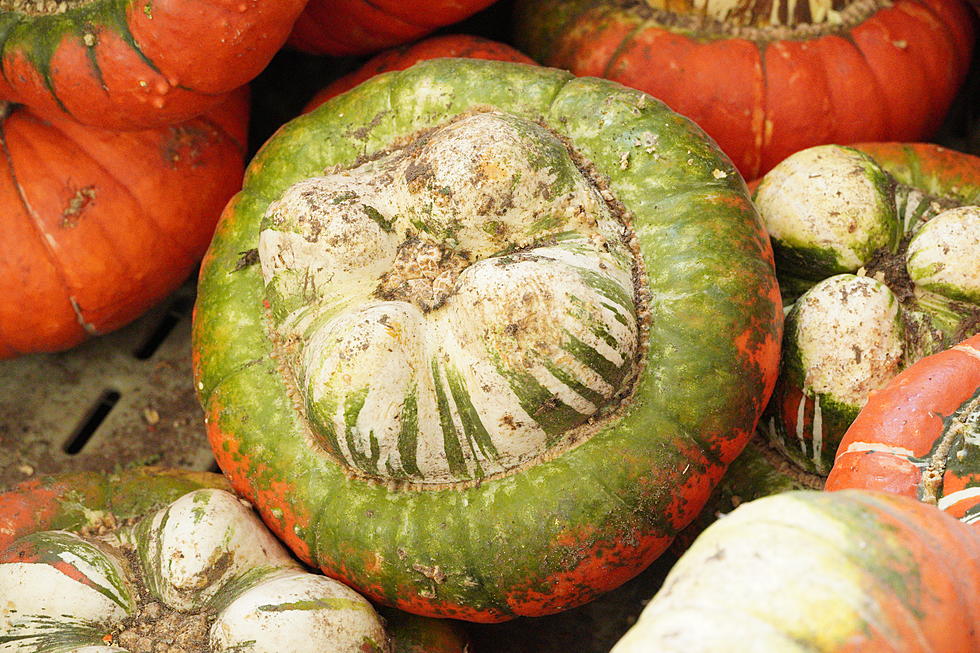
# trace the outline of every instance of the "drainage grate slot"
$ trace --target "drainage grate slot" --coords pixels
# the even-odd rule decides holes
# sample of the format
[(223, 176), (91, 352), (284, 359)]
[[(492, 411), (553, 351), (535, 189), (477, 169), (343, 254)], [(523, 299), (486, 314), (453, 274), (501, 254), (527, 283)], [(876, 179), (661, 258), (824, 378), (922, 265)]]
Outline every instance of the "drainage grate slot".
[(66, 442), (63, 448), (65, 452), (70, 455), (78, 454), (85, 446), (122, 396), (117, 390), (105, 390), (90, 410), (88, 415), (76, 429)]
[(193, 307), (194, 300), (190, 297), (180, 297), (172, 303), (157, 325), (142, 344), (132, 353), (137, 360), (147, 360), (157, 351), (178, 324), (189, 315)]

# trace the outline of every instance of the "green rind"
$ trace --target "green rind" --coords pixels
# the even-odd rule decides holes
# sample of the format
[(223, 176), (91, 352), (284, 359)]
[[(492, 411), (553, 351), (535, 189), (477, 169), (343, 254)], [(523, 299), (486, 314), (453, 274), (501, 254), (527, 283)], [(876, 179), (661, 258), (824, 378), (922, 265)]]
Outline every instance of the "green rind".
[[(938, 146), (921, 144), (884, 144), (895, 148), (888, 157), (880, 155), (879, 144), (859, 144), (851, 147), (870, 154), (882, 168), (899, 182), (916, 188), (932, 196), (950, 198), (964, 205), (973, 205), (980, 204), (980, 158), (963, 153), (945, 149)], [(933, 165), (920, 156), (923, 147), (932, 148), (942, 157), (950, 158), (960, 165), (960, 169)], [(968, 164), (971, 160), (974, 164), (971, 170)]]
[(205, 487), (228, 489), (227, 481), (218, 474), (147, 467), (140, 467), (112, 473), (84, 472), (48, 476), (16, 486), (0, 496), (0, 549), (13, 540), (37, 531), (54, 530), (78, 531), (84, 527), (97, 526), (110, 513), (117, 522), (140, 516), (160, 507), (193, 490)]
[(392, 653), (466, 653), (469, 649), (469, 638), (459, 622), (449, 620), (420, 617), (389, 608), (382, 607), (377, 610), (385, 622), (385, 628), (390, 638)]
[(671, 549), (679, 553), (686, 549), (705, 528), (740, 505), (766, 496), (799, 490), (822, 490), (822, 480), (817, 484), (815, 475), (809, 478), (797, 471), (787, 471), (791, 466), (789, 460), (777, 465), (763, 453), (763, 448), (768, 446), (761, 435), (752, 439), (741, 453), (731, 464), (704, 507), (695, 520), (679, 533)]
[[(694, 514), (705, 496), (677, 497), (675, 484), (689, 473), (717, 474), (746, 441), (766, 398), (772, 371), (765, 360), (753, 364), (744, 352), (758, 352), (780, 334), (781, 316), (768, 247), (740, 176), (697, 127), (648, 96), (606, 81), (573, 78), (561, 71), (510, 64), (443, 59), (379, 77), (288, 124), (264, 146), (247, 173), (245, 187), (218, 230), (202, 272), (194, 330), (200, 397), (207, 413), (218, 417), (211, 433), (235, 434), (237, 451), (218, 452), (248, 472), (236, 481), (252, 499), (285, 481), (291, 487), (283, 499), (311, 522), (300, 530), (313, 562), (382, 601), (437, 614), (497, 620), (525, 612), (551, 613), (572, 606), (549, 598), (558, 579), (598, 555), (611, 573), (637, 573), (664, 548), (679, 526), (677, 512)], [(419, 130), (436, 126), (463, 112), (489, 106), (545, 123), (568, 138), (608, 181), (612, 191), (634, 216), (652, 293), (650, 348), (634, 399), (624, 412), (587, 442), (549, 462), (466, 489), (398, 490), (347, 477), (331, 458), (312, 449), (263, 337), (262, 280), (256, 265), (233, 273), (241, 252), (254, 248), (264, 208), (290, 185), (334, 165), (351, 163)], [(576, 603), (592, 598), (598, 590), (583, 582), (565, 595)], [(652, 133), (659, 139), (655, 156), (637, 145), (638, 137)], [(287, 526), (259, 500), (265, 519), (281, 534)], [(629, 167), (621, 168), (623, 152), (631, 152)]]

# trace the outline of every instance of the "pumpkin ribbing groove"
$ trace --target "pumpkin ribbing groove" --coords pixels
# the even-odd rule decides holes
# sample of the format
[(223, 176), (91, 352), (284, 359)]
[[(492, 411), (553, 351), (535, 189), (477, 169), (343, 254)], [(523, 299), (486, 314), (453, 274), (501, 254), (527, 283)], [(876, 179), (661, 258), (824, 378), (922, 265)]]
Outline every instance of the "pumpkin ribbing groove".
[[(9, 114), (0, 118), (0, 147), (7, 165), (7, 169), (21, 205), (25, 212), (26, 216), (41, 240), (50, 263), (58, 276), (60, 288), (65, 289), (69, 288), (68, 277), (64, 268), (64, 264), (54, 251), (48, 236), (41, 223), (39, 217), (31, 206), (17, 177), (12, 155), (9, 149), (5, 133), (5, 123)], [(70, 304), (68, 291), (64, 289), (63, 293), (66, 302)], [(12, 105), (7, 103), (4, 108), (8, 112), (13, 110)]]
[(647, 29), (648, 25), (640, 21), (620, 42), (609, 57), (602, 71), (597, 76), (609, 79), (615, 79), (612, 73), (621, 55), (633, 41), (637, 35)]

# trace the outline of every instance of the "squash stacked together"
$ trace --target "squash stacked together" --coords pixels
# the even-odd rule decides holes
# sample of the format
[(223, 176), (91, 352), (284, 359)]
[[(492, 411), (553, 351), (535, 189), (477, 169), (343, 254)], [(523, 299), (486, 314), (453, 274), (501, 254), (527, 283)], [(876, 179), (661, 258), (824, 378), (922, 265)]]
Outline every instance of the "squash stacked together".
[(243, 86), (261, 71), (284, 42), (304, 2), (300, 0), (226, 2), (107, 0), (3, 0), (0, 5), (0, 138), (2, 181), (0, 185), (0, 227), (5, 235), (0, 267), (0, 290), (8, 300), (0, 311), (0, 359), (32, 352), (62, 350), (127, 324), (175, 289), (196, 269), (221, 209), (241, 183), (249, 105)]
[(871, 141), (915, 141), (930, 138), (938, 128), (969, 68), (975, 27), (968, 6), (960, 0), (721, 0), (521, 0), (518, 4), (517, 42), (536, 60), (583, 75), (601, 76), (648, 92), (699, 123), (721, 146), (748, 180), (758, 178), (792, 153), (819, 144)]
[(246, 505), (228, 491), (226, 481), (220, 475), (144, 467), (111, 475), (88, 473), (59, 475), (21, 485), (0, 496), (0, 586), (4, 601), (0, 608), (0, 650), (27, 653), (112, 653), (262, 651), (285, 653), (411, 653), (425, 645), (430, 653), (461, 653), (466, 643), (452, 627), (406, 615), (379, 616), (369, 602), (340, 583), (302, 569)]
[[(930, 137), (967, 72), (975, 18), (962, 0), (518, 0), (516, 40), (542, 61), (571, 71), (540, 67), (508, 45), (453, 35), (383, 53), (312, 99), (301, 116), (279, 128), (244, 170), (249, 102), (245, 88), (285, 42), (308, 52), (355, 56), (410, 41), (492, 4), (489, 0), (406, 2), (383, 0), (0, 0), (0, 224), (5, 234), (0, 266), (0, 358), (65, 348), (128, 323), (201, 266), (193, 328), (193, 380), (217, 463), (226, 476), (150, 469), (46, 478), (0, 495), (0, 650), (51, 653), (267, 652), (460, 653), (467, 645), (453, 625), (387, 611), (489, 623), (554, 614), (586, 603), (636, 577), (695, 520), (719, 519), (696, 540), (614, 653), (650, 651), (978, 651), (980, 645), (980, 159), (922, 143), (826, 144)], [(789, 491), (734, 509), (709, 502), (718, 485), (731, 502), (824, 481), (831, 492)], [(752, 196), (740, 173), (761, 177)]]

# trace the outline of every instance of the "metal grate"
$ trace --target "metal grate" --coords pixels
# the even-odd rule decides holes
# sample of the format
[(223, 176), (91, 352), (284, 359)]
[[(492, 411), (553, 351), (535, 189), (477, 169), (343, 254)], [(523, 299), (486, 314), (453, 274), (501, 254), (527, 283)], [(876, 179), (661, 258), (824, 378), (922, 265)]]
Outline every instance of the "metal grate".
[(188, 282), (146, 315), (124, 329), (58, 354), (38, 354), (0, 362), (0, 489), (40, 474), (82, 470), (108, 470), (134, 464), (155, 464), (204, 470), (217, 470), (204, 434), (202, 412), (197, 403), (192, 383), (190, 348), (190, 317), (194, 299), (194, 283)]

